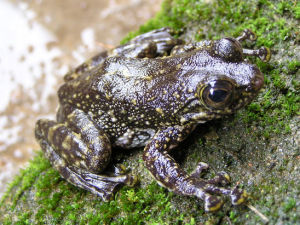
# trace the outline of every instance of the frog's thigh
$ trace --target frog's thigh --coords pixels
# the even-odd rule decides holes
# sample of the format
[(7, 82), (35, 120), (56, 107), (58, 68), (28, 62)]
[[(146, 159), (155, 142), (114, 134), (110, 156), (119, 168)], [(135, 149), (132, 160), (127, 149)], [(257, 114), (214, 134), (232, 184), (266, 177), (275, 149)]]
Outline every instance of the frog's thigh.
[[(106, 135), (102, 132), (95, 129), (95, 127), (89, 127), (89, 131), (85, 130), (79, 131), (82, 133), (78, 133), (71, 128), (66, 124), (61, 123), (57, 123), (53, 121), (45, 120), (41, 120), (37, 122), (36, 129), (36, 135), (39, 140), (43, 140), (47, 142), (53, 149), (68, 165), (72, 165), (90, 172), (97, 173), (101, 171), (106, 167), (110, 160), (111, 150), (109, 141)], [(86, 126), (88, 126), (88, 122), (86, 122)]]
[[(115, 187), (119, 184), (124, 183), (131, 185), (135, 182), (135, 177), (127, 174), (113, 177), (98, 175), (96, 173), (104, 169), (107, 165), (109, 161), (111, 152), (109, 141), (104, 132), (92, 125), (93, 123), (82, 111), (76, 110), (68, 116), (68, 120), (74, 120), (74, 122), (68, 121), (64, 123), (58, 123), (48, 120), (39, 120), (36, 125), (35, 134), (40, 143), (45, 155), (50, 161), (55, 169), (57, 169), (63, 178), (75, 185), (90, 191), (98, 195), (105, 200), (109, 199), (114, 191)], [(76, 121), (76, 125), (72, 124)]]
[(74, 79), (76, 79), (87, 71), (91, 70), (97, 66), (104, 62), (104, 61), (108, 56), (107, 50), (99, 53), (90, 59), (80, 65), (66, 74), (64, 77), (64, 80), (65, 82), (70, 81)]

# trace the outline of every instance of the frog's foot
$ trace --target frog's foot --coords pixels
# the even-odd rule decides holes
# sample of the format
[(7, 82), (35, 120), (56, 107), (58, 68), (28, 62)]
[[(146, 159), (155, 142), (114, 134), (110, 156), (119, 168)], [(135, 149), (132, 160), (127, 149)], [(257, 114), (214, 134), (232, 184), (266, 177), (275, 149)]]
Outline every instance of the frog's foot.
[(247, 49), (243, 49), (243, 54), (246, 55), (258, 57), (263, 61), (268, 62), (270, 60), (271, 56), (271, 52), (269, 48), (265, 47), (261, 47), (260, 49), (255, 50)]
[(175, 39), (171, 34), (174, 32), (169, 28), (165, 27), (142, 34), (134, 38), (126, 44), (117, 47), (110, 53), (113, 55), (120, 55), (131, 58), (132, 57), (143, 58), (147, 57), (148, 58), (154, 58), (160, 56), (165, 56), (169, 55), (172, 48), (177, 45), (183, 44), (183, 41), (179, 39)]
[(236, 39), (240, 42), (246, 40), (255, 41), (257, 39), (257, 35), (251, 30), (249, 29), (245, 29), (241, 35), (242, 36), (237, 37)]
[(120, 185), (125, 185), (132, 186), (137, 182), (137, 177), (131, 174), (127, 174), (116, 176), (109, 176), (94, 174), (89, 172), (78, 170), (78, 168), (72, 167), (64, 167), (59, 171), (63, 177), (71, 183), (75, 185), (91, 192), (101, 197), (103, 201), (108, 201), (112, 199), (117, 189)]
[[(222, 171), (220, 172), (218, 172), (214, 178), (208, 180), (206, 181), (210, 184), (220, 185), (224, 186), (230, 183), (231, 180), (229, 175), (226, 172)], [(190, 175), (192, 177), (196, 178), (196, 179), (201, 177), (201, 176), (204, 172), (205, 171), (209, 169), (209, 165), (207, 163), (201, 162), (200, 162), (195, 169)]]
[(209, 212), (216, 211), (221, 208), (224, 203), (222, 199), (219, 195), (226, 195), (230, 197), (233, 205), (239, 205), (246, 201), (247, 195), (245, 191), (240, 189), (237, 186), (233, 189), (227, 189), (223, 187), (229, 184), (231, 179), (229, 175), (225, 171), (218, 172), (214, 178), (205, 180), (199, 177), (204, 173), (202, 172), (206, 171), (209, 167), (209, 165), (201, 161), (197, 166), (195, 170), (190, 176), (195, 182), (195, 186), (198, 187), (195, 195), (204, 200), (205, 204), (205, 210)]
[(123, 175), (128, 173), (129, 172), (127, 168), (122, 164), (116, 164), (118, 165), (114, 165), (114, 174), (117, 175)]
[(204, 172), (204, 171), (208, 170), (209, 166), (207, 163), (203, 162), (199, 162), (196, 168), (195, 169), (190, 175), (191, 176), (196, 178), (201, 176)]
[(211, 212), (219, 210), (222, 206), (224, 202), (223, 201), (220, 196), (214, 196), (217, 195), (225, 195), (230, 197), (233, 205), (239, 205), (245, 202), (247, 198), (247, 192), (243, 190), (236, 187), (232, 189), (228, 189), (221, 187), (216, 186), (218, 185), (213, 184), (212, 185), (210, 180), (206, 181), (202, 180), (201, 182), (200, 180), (197, 186), (202, 187), (198, 189), (197, 190), (196, 196), (204, 200), (205, 204), (205, 210), (209, 212)]
[(218, 172), (214, 178), (207, 180), (207, 182), (211, 184), (224, 186), (230, 183), (231, 180), (229, 175), (227, 175), (229, 174), (223, 171), (219, 172)]

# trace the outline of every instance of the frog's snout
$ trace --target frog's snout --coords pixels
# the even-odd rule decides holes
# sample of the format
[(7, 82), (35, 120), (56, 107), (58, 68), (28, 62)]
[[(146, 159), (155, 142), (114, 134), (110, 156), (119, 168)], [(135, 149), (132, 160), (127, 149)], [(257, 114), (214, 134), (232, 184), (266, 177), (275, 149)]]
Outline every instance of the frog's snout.
[(253, 80), (253, 89), (256, 91), (260, 90), (263, 86), (264, 84), (264, 78), (262, 74), (261, 73), (257, 75), (256, 75)]

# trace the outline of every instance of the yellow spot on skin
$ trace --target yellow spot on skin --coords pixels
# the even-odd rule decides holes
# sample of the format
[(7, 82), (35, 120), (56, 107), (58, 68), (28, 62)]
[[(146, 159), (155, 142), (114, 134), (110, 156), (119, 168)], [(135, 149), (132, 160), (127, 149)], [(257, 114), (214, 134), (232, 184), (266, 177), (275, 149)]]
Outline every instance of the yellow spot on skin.
[(80, 161), (75, 161), (75, 165), (78, 167), (82, 166), (81, 165)]
[(190, 93), (194, 92), (193, 91), (193, 89), (189, 88), (188, 91)]
[(166, 137), (166, 139), (165, 139), (168, 143), (170, 140), (170, 138)]
[(180, 69), (182, 66), (183, 65), (179, 64), (175, 67), (178, 69)]
[(89, 123), (85, 124), (84, 128), (83, 126), (81, 130), (84, 131), (90, 130), (90, 128), (94, 126), (93, 125), (92, 123)]
[(224, 174), (225, 179), (229, 182), (230, 182), (230, 176), (228, 174)]
[(78, 87), (80, 84), (80, 82), (75, 82), (73, 83), (72, 84), (73, 87)]
[(167, 145), (165, 143), (163, 147), (165, 149), (167, 149)]
[(86, 97), (88, 100), (90, 96), (87, 94)]
[(99, 99), (101, 97), (98, 95), (96, 95), (96, 99)]
[(153, 80), (152, 79), (152, 77), (151, 76), (147, 76), (143, 78), (146, 80), (149, 81)]
[(76, 104), (78, 108), (79, 107), (82, 105), (79, 103)]
[(48, 140), (53, 140), (54, 132), (56, 132), (57, 129), (63, 125), (58, 124), (54, 126), (53, 127), (49, 128), (48, 135), (47, 139), (48, 137)]
[(165, 73), (165, 70), (161, 70), (159, 71), (161, 74)]
[(245, 191), (244, 190), (240, 198), (235, 204), (235, 205), (239, 205), (243, 203), (244, 203), (248, 196), (247, 192)]
[(163, 115), (163, 110), (160, 108), (156, 108), (156, 111), (161, 114)]
[(223, 201), (220, 201), (218, 204), (213, 207), (210, 207), (206, 209), (206, 211), (213, 212), (219, 210), (223, 204)]
[(136, 99), (132, 99), (131, 101), (133, 105), (136, 105), (137, 104), (137, 100)]
[(178, 99), (180, 98), (180, 94), (179, 96), (178, 92), (174, 92), (173, 95), (175, 97)]
[(76, 79), (79, 75), (80, 74), (75, 73), (74, 72), (71, 76), (72, 79)]
[(159, 144), (156, 143), (155, 146), (155, 148), (159, 148)]
[(77, 96), (76, 92), (74, 95), (73, 93), (73, 98), (76, 98)]
[(62, 143), (62, 147), (65, 149), (70, 150), (71, 148), (71, 143), (70, 145), (71, 141), (71, 136), (69, 135), (67, 135)]
[(106, 92), (105, 96), (107, 100), (110, 100), (111, 99), (111, 95), (110, 97)]

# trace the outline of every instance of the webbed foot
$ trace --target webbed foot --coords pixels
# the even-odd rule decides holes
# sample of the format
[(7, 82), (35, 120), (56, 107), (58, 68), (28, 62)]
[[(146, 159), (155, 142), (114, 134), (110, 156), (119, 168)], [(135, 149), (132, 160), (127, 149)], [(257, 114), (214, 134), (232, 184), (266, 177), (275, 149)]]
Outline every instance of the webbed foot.
[(205, 208), (206, 212), (212, 212), (216, 211), (220, 209), (224, 203), (223, 199), (219, 195), (224, 195), (229, 196), (233, 205), (238, 205), (243, 204), (246, 200), (248, 195), (245, 191), (241, 189), (236, 186), (235, 188), (231, 189), (223, 188), (230, 183), (230, 177), (225, 171), (218, 172), (214, 178), (205, 180), (199, 177), (203, 172), (209, 168), (208, 164), (200, 162), (193, 173), (189, 176), (194, 180), (194, 184), (196, 188), (196, 196), (204, 200)]

